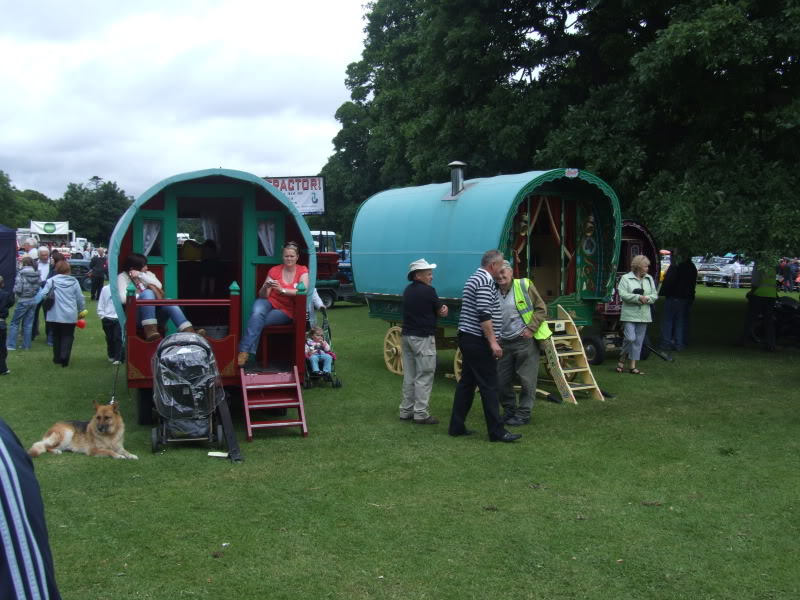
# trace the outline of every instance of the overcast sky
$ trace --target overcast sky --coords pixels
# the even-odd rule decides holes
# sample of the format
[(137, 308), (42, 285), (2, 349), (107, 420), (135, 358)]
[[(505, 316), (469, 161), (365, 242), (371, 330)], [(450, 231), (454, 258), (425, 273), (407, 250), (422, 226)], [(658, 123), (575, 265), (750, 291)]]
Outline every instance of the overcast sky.
[(360, 58), (364, 35), (364, 0), (292, 0), (288, 2), (232, 0), (142, 0), (119, 2), (112, 0), (0, 0), (0, 165), (18, 189), (35, 189), (54, 199), (62, 196), (69, 182), (83, 183), (95, 175), (114, 182), (135, 197), (162, 179), (182, 172), (219, 167), (239, 169), (263, 176), (316, 175), (332, 152), (332, 139), (339, 129), (333, 113), (349, 96), (344, 84), (346, 65)]

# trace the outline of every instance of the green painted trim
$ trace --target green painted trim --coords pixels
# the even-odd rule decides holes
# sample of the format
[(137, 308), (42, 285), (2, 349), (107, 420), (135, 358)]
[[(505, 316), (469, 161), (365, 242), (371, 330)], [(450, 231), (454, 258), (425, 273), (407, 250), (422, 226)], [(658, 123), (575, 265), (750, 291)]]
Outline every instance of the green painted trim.
[[(615, 282), (616, 266), (619, 260), (621, 237), (621, 211), (618, 198), (612, 188), (603, 180), (587, 171), (579, 170), (575, 177), (566, 177), (567, 169), (562, 168), (552, 170), (532, 180), (519, 190), (508, 212), (497, 247), (505, 254), (509, 251), (511, 242), (510, 237), (514, 217), (517, 212), (520, 203), (531, 193), (545, 183), (551, 182), (563, 178), (572, 179), (576, 177), (597, 187), (608, 199), (611, 206), (614, 229), (613, 251), (609, 265), (609, 275), (605, 283), (606, 295), (610, 296), (613, 291)], [(576, 240), (576, 251), (578, 250)]]
[[(189, 185), (195, 180), (217, 176), (226, 177), (236, 181), (231, 184), (196, 184), (200, 196), (212, 196), (219, 195), (217, 190), (212, 193), (202, 191), (213, 185), (218, 188), (225, 185), (236, 186), (249, 185), (262, 188), (279, 201), (299, 226), (304, 244), (309, 248), (315, 247), (306, 221), (286, 195), (262, 178), (247, 172), (229, 169), (214, 168), (182, 173), (165, 179), (152, 186), (138, 197), (118, 221), (113, 231), (109, 245), (108, 260), (110, 274), (118, 271), (119, 253), (123, 239), (141, 208), (145, 203), (170, 186)], [(119, 299), (115, 276), (111, 276), (110, 282), (112, 299), (120, 317), (120, 323), (124, 328), (125, 322), (124, 308)], [(310, 282), (314, 282), (316, 275), (316, 254), (312, 253), (309, 257)]]

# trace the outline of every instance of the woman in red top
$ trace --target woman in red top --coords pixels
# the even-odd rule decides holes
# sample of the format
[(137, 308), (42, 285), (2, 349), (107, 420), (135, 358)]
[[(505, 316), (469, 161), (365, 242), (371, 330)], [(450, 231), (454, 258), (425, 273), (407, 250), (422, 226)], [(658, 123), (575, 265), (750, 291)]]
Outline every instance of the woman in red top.
[(268, 275), (258, 294), (258, 299), (254, 302), (245, 333), (239, 345), (238, 366), (244, 366), (251, 353), (255, 353), (262, 330), (265, 326), (284, 325), (292, 322), (294, 303), (292, 298), (297, 295), (297, 286), (301, 281), (308, 290), (309, 280), (307, 267), (297, 264), (299, 253), (298, 245), (292, 241), (283, 246), (282, 264), (275, 266), (268, 271)]

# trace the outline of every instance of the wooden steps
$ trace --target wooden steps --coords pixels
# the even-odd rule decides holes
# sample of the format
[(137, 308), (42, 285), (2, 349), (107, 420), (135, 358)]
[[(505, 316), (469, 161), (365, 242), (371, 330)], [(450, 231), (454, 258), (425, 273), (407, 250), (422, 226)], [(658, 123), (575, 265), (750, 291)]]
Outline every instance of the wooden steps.
[[(307, 437), (308, 431), (304, 408), (302, 393), (302, 381), (296, 365), (291, 372), (272, 372), (261, 370), (247, 372), (246, 368), (240, 368), (241, 385), (245, 416), (247, 441), (253, 441), (253, 429), (261, 429), (287, 427), (300, 427), (303, 437)], [(257, 411), (272, 410), (277, 409), (297, 409), (297, 419), (286, 418), (255, 420), (253, 413)]]

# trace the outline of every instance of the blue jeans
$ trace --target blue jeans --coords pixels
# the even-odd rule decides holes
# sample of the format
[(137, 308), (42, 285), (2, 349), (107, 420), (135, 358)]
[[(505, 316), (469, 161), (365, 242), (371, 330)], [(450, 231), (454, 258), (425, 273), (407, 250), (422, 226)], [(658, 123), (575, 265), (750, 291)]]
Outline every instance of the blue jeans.
[(682, 350), (686, 345), (686, 341), (684, 336), (685, 328), (684, 320), (686, 313), (686, 307), (688, 300), (679, 298), (667, 297), (663, 306), (663, 315), (661, 327), (661, 347), (666, 350)]
[[(321, 354), (315, 354), (308, 358), (311, 365), (311, 372), (317, 372), (322, 371), (327, 373), (331, 372), (332, 356), (328, 354), (325, 353)], [(320, 369), (320, 363), (322, 363), (322, 367)]]
[(267, 299), (259, 298), (254, 303), (252, 309), (247, 325), (245, 333), (240, 341), (239, 350), (241, 352), (255, 353), (257, 348), (258, 342), (263, 328), (268, 326), (285, 325), (291, 322), (291, 318), (278, 309), (274, 308)]
[(19, 300), (17, 304), (8, 330), (7, 349), (16, 350), (18, 332), (21, 325), (23, 337), (22, 349), (27, 350), (31, 349), (33, 322), (37, 306), (33, 298)]
[[(188, 322), (180, 307), (176, 306), (167, 306), (161, 307), (147, 306), (137, 307), (137, 314), (139, 322), (143, 324), (153, 324), (164, 325), (169, 319), (178, 327)], [(155, 294), (152, 290), (148, 289), (141, 292), (138, 297), (139, 300), (153, 300), (157, 298)]]

